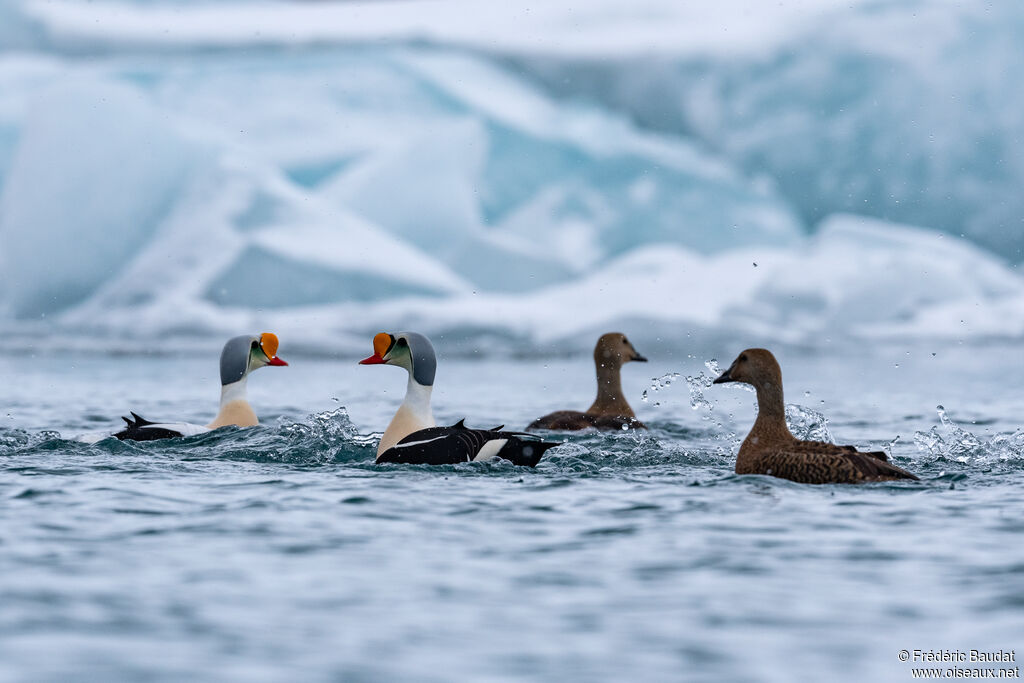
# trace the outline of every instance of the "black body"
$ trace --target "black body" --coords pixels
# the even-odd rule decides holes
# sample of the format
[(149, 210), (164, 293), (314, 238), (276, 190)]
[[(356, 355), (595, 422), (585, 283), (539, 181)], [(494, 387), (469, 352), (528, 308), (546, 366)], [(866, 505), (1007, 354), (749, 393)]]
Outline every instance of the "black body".
[(126, 428), (114, 434), (115, 437), (120, 440), (130, 440), (143, 441), (182, 437), (182, 433), (169, 429), (148, 427), (151, 425), (158, 424), (145, 419), (131, 411), (134, 420), (127, 417), (121, 417), (126, 423)]
[(535, 467), (547, 450), (560, 444), (553, 442), (546, 442), (532, 435), (518, 432), (507, 432), (496, 429), (469, 429), (464, 424), (464, 419), (449, 427), (433, 427), (417, 431), (404, 438), (396, 445), (378, 456), (376, 463), (422, 464), (435, 465), (452, 464), (473, 461), (487, 442), (502, 439), (507, 440), (495, 456), (521, 466)]

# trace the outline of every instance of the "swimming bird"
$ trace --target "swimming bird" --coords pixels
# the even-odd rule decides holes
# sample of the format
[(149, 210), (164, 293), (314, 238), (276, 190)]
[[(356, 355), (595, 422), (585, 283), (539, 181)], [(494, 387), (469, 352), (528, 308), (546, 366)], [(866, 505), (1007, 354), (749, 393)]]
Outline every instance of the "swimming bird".
[(645, 425), (639, 421), (623, 394), (621, 383), (621, 366), (628, 362), (647, 362), (646, 358), (639, 354), (623, 333), (614, 332), (604, 334), (598, 339), (594, 352), (597, 380), (597, 396), (593, 404), (584, 412), (568, 410), (557, 411), (537, 419), (528, 425), (527, 429), (576, 430), (591, 428), (602, 430), (619, 430), (631, 428), (647, 429)]
[(436, 426), (431, 407), (431, 396), (436, 370), (436, 355), (428, 338), (418, 333), (405, 332), (396, 334), (380, 333), (373, 338), (374, 355), (360, 361), (362, 365), (387, 364), (404, 368), (409, 374), (405, 398), (382, 436), (377, 453), (376, 463), (428, 464), (435, 465), (502, 458), (517, 465), (536, 466), (545, 451), (559, 444), (541, 440), (533, 435), (516, 432), (501, 431), (501, 427), (490, 429), (468, 429), (462, 420), (451, 426)]
[(258, 419), (246, 398), (246, 385), (248, 376), (252, 371), (265, 366), (288, 366), (287, 362), (276, 356), (279, 343), (277, 336), (268, 332), (257, 337), (245, 335), (232, 338), (224, 346), (220, 357), (221, 397), (219, 414), (211, 423), (205, 426), (181, 422), (170, 422), (156, 423), (146, 420), (132, 411), (132, 418), (123, 417), (127, 427), (113, 436), (121, 440), (151, 440), (189, 436), (204, 433), (220, 427), (232, 425), (242, 427), (258, 425)]
[(713, 383), (741, 382), (753, 386), (757, 393), (758, 415), (752, 429), (740, 447), (735, 468), (736, 474), (765, 474), (798, 482), (815, 484), (838, 483), (857, 483), (906, 479), (918, 480), (917, 476), (889, 462), (885, 452), (859, 452), (852, 446), (840, 446), (823, 442), (798, 440), (789, 430), (786, 423), (781, 368), (769, 350), (756, 348), (743, 351), (728, 369), (717, 378)]

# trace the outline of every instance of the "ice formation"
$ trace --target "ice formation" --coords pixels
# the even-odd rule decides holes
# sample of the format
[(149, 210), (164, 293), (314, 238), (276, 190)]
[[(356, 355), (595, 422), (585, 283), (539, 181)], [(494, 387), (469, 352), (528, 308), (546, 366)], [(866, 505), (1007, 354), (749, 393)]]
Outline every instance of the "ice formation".
[[(1024, 282), (1018, 273), (1024, 168), (1014, 74), (1024, 58), (1007, 36), (1020, 28), (1024, 12), (1008, 3), (989, 12), (937, 3), (816, 3), (779, 9), (733, 0), (702, 14), (667, 0), (644, 0), (626, 17), (611, 0), (587, 4), (583, 23), (566, 3), (549, 3), (533, 15), (457, 2), (311, 5), (192, 4), (28, 2), (0, 7), (0, 327), (26, 336), (87, 330), (128, 344), (170, 334), (213, 337), (262, 324), (328, 350), (347, 335), (402, 327), (460, 339), (498, 337), (536, 346), (628, 324), (662, 337), (698, 331), (807, 343), (843, 338), (1018, 336), (1024, 334)], [(898, 38), (910, 32), (921, 39), (911, 48)]]

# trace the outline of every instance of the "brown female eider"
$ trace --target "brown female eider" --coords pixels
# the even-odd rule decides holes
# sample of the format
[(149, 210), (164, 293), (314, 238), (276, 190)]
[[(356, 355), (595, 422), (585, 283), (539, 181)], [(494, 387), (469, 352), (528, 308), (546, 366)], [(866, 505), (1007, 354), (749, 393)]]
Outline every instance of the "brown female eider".
[(757, 391), (758, 415), (754, 425), (739, 449), (735, 469), (736, 474), (765, 474), (802, 483), (818, 484), (837, 483), (856, 483), (909, 479), (918, 480), (917, 476), (890, 463), (884, 452), (859, 452), (852, 446), (840, 446), (823, 442), (797, 440), (786, 425), (781, 369), (771, 352), (764, 349), (749, 349), (742, 352), (729, 368), (713, 383), (740, 382), (753, 386)]
[(600, 337), (595, 347), (594, 354), (598, 387), (596, 401), (584, 412), (566, 410), (553, 412), (532, 422), (526, 429), (577, 430), (592, 428), (603, 430), (620, 430), (630, 428), (647, 429), (638, 419), (622, 393), (620, 370), (623, 364), (630, 361), (647, 362), (646, 358), (640, 355), (622, 333), (606, 333)]

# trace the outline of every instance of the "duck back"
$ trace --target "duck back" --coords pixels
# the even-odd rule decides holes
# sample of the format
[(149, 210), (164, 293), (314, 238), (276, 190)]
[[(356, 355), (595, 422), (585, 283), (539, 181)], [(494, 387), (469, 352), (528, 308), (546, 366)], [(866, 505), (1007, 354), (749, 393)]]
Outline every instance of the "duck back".
[(629, 429), (647, 429), (646, 425), (634, 417), (610, 415), (599, 415), (578, 411), (564, 410), (554, 412), (535, 420), (527, 426), (527, 430), (534, 430), (541, 429), (559, 431), (573, 431), (591, 428), (607, 431)]

